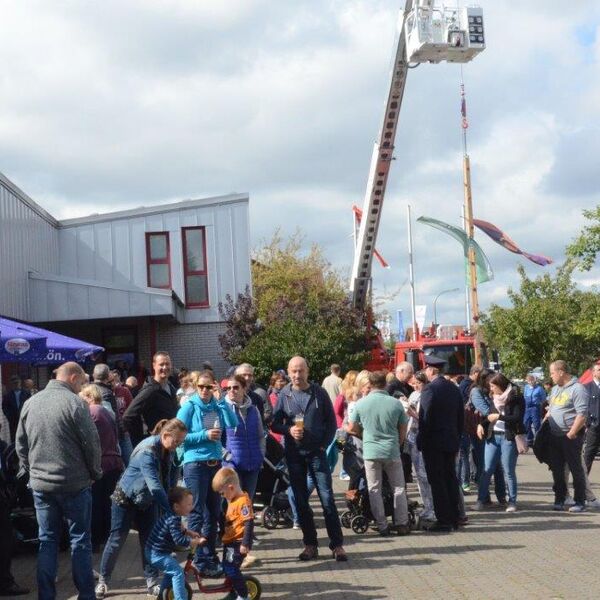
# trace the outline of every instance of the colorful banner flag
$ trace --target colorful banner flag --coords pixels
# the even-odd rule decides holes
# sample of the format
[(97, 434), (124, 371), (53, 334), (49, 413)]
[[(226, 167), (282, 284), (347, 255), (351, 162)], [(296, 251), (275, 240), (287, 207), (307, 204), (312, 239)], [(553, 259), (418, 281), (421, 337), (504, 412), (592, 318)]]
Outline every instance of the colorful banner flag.
[(405, 337), (405, 333), (403, 321), (403, 315), (402, 310), (397, 310), (397, 340), (400, 341), (404, 341)]
[[(479, 245), (475, 240), (470, 240), (466, 233), (460, 228), (432, 218), (426, 217), (419, 217), (417, 221), (431, 226), (455, 238), (462, 245), (465, 258), (467, 261), (469, 246), (474, 249), (477, 273), (477, 282), (482, 283), (493, 280), (493, 271), (490, 263), (487, 257)], [(470, 275), (468, 267), (468, 262), (466, 262), (467, 281), (470, 283)]]
[(497, 243), (511, 252), (522, 255), (531, 261), (541, 266), (546, 266), (553, 263), (553, 259), (542, 255), (531, 254), (521, 250), (511, 238), (497, 227), (489, 222), (477, 219), (473, 219), (473, 224), (486, 234)]

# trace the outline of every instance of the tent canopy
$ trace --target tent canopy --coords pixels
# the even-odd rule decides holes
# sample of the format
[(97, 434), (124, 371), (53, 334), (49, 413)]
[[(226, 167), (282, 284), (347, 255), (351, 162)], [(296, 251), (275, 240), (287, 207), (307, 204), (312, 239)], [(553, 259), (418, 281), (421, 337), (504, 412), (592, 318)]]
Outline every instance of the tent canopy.
[(69, 361), (83, 362), (104, 350), (104, 348), (73, 338), (31, 325), (18, 322), (4, 317), (0, 317), (0, 362), (15, 362), (26, 363), (36, 366), (59, 364)]

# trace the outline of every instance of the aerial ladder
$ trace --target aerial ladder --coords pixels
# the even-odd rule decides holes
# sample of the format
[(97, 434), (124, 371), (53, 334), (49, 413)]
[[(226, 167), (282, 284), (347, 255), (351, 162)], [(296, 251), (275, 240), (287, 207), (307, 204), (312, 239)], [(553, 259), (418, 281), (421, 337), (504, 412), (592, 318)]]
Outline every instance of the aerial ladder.
[(461, 8), (454, 6), (450, 7), (439, 4), (434, 0), (406, 0), (404, 9), (400, 14), (398, 36), (382, 126), (374, 145), (360, 223), (355, 220), (355, 251), (350, 284), (353, 306), (364, 314), (368, 314), (372, 281), (371, 270), (390, 168), (394, 155), (394, 145), (401, 107), (409, 68), (425, 62), (436, 63), (442, 62), (467, 63), (485, 48), (485, 38), (482, 9), (474, 6)]

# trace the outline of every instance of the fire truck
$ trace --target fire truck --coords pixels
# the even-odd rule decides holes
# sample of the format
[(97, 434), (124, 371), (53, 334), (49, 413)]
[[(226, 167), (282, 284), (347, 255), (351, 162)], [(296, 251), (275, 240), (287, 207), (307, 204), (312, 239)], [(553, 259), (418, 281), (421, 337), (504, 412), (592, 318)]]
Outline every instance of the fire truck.
[(413, 341), (398, 341), (393, 357), (389, 355), (380, 332), (372, 324), (373, 320), (370, 306), (372, 260), (376, 253), (375, 247), (390, 167), (394, 158), (395, 139), (406, 82), (409, 69), (423, 63), (437, 63), (442, 62), (467, 63), (485, 49), (485, 34), (482, 8), (473, 6), (460, 8), (456, 5), (446, 6), (434, 0), (406, 0), (404, 9), (400, 15), (397, 41), (382, 125), (374, 146), (362, 211), (355, 211), (355, 251), (350, 283), (353, 305), (364, 314), (368, 332), (367, 346), (371, 358), (365, 366), (369, 369), (390, 369), (400, 361), (406, 360), (418, 367), (423, 366), (423, 354), (434, 352), (448, 361), (448, 372), (467, 373), (474, 361), (475, 337), (458, 331), (447, 340), (424, 332), (414, 331)]

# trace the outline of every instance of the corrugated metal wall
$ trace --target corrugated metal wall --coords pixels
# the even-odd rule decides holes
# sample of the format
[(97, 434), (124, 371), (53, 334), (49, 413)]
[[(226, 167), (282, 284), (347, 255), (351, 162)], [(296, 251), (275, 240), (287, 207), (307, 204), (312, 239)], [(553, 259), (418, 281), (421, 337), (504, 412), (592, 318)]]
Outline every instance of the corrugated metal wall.
[(171, 280), (173, 289), (185, 303), (181, 227), (206, 226), (210, 307), (185, 310), (185, 323), (220, 321), (217, 306), (229, 294), (234, 296), (243, 291), (250, 282), (248, 211), (248, 200), (243, 201), (174, 210), (162, 213), (103, 220), (99, 222), (75, 224), (64, 223), (59, 231), (60, 265), (60, 276), (114, 283), (117, 286), (147, 287), (145, 232), (169, 231), (170, 237)]
[(33, 270), (54, 274), (58, 274), (58, 232), (56, 226), (41, 209), (37, 210), (33, 201), (20, 195), (18, 189), (2, 176), (0, 176), (0, 314), (17, 319), (27, 320), (31, 318), (28, 307), (28, 271)]

